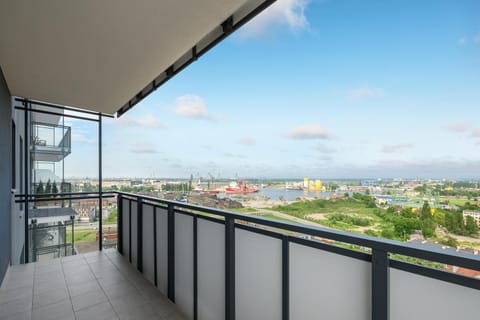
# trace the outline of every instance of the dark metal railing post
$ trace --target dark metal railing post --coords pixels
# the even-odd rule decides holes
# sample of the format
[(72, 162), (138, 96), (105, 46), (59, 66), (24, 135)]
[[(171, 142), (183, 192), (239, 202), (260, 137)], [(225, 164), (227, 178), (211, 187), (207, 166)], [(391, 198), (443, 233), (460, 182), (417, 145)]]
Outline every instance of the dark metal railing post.
[(194, 320), (198, 320), (198, 219), (197, 215), (194, 215), (193, 218), (193, 273), (194, 295)]
[(169, 299), (173, 302), (175, 302), (175, 225), (174, 204), (168, 204), (168, 290), (167, 294)]
[(288, 236), (284, 236), (282, 240), (282, 320), (288, 320), (289, 318), (289, 273), (289, 245)]
[(24, 161), (24, 185), (23, 189), (24, 197), (24, 226), (25, 230), (24, 249), (24, 253), (25, 255), (24, 260), (25, 264), (29, 262), (29, 254), (30, 250), (29, 245), (29, 228), (28, 224), (29, 214), (29, 204), (28, 200), (29, 196), (29, 174), (30, 176), (29, 167), (29, 163), (30, 159), (29, 152), (29, 144), (30, 142), (28, 130), (28, 118), (29, 114), (30, 104), (26, 99), (24, 105), (25, 109), (24, 118), (24, 144), (23, 159), (20, 159), (20, 161)]
[(158, 287), (158, 266), (157, 247), (157, 208), (155, 205), (153, 208), (153, 226), (154, 246), (153, 245), (154, 252), (154, 281), (155, 287)]
[(71, 255), (75, 255), (75, 251), (74, 246), (75, 242), (74, 237), (74, 228), (75, 216), (73, 215), (69, 218), (71, 218), (72, 224), (72, 245), (71, 243), (72, 248)]
[(138, 271), (143, 272), (143, 198), (139, 197), (137, 197), (137, 267)]
[(235, 320), (235, 219), (227, 215), (225, 218), (225, 320)]
[(376, 249), (372, 249), (372, 320), (389, 320), (389, 313), (388, 302), (389, 304), (388, 293), (389, 289), (388, 282), (388, 276), (389, 260), (387, 251)]
[(32, 219), (31, 227), (32, 233), (32, 262), (36, 262), (37, 253), (36, 242), (35, 240), (37, 231), (37, 221), (36, 219)]
[(122, 196), (121, 194), (117, 194), (117, 249), (119, 253), (123, 255), (123, 203)]
[(98, 118), (98, 149), (99, 147), (98, 153), (99, 159), (98, 157), (99, 167), (99, 189), (98, 187), (99, 195), (99, 248), (100, 252), (103, 248), (103, 232), (102, 228), (103, 228), (102, 224), (103, 220), (103, 204), (102, 181), (102, 115), (103, 114), (99, 113)]

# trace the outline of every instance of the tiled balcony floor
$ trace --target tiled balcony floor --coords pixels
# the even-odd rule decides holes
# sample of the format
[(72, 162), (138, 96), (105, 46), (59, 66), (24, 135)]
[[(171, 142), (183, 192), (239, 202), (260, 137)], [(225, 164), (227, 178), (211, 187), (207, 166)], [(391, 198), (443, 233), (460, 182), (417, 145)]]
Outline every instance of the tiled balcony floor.
[(10, 267), (0, 290), (0, 320), (9, 319), (30, 319), (34, 320), (45, 319), (53, 320), (58, 319), (64, 320), (71, 319), (152, 319), (177, 320), (184, 319), (173, 304), (164, 296), (133, 267), (113, 248), (102, 252), (97, 252), (29, 264)]

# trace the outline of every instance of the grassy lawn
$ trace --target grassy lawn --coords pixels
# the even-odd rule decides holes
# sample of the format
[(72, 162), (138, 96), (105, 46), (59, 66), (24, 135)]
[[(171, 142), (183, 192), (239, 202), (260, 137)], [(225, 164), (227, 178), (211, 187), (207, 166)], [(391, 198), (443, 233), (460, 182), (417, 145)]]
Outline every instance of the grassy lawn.
[[(75, 230), (74, 235), (74, 239), (75, 243), (80, 242), (95, 242), (96, 240), (96, 230)], [(67, 232), (67, 239), (71, 239), (71, 230), (70, 230), (68, 231)]]
[(103, 221), (103, 224), (116, 224), (117, 222), (117, 215), (118, 217), (117, 209), (114, 209), (106, 220)]
[(263, 214), (258, 216), (269, 219), (276, 220), (290, 222), (295, 222), (295, 221), (288, 219), (284, 219), (286, 218), (276, 216), (272, 214)]
[(241, 208), (235, 208), (227, 209), (227, 211), (230, 211), (238, 213), (256, 213), (257, 211), (257, 210), (253, 208), (243, 207)]

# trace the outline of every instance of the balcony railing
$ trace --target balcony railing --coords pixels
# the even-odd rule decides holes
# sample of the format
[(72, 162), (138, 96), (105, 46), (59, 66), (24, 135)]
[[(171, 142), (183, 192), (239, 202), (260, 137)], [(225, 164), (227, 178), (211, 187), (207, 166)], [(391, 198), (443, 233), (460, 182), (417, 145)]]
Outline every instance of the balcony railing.
[(50, 124), (35, 122), (32, 125), (32, 141), (31, 145), (32, 153), (32, 157), (34, 160), (45, 161), (58, 161), (62, 159), (71, 152), (71, 127), (55, 124)]
[(191, 319), (260, 319), (285, 320), (320, 319), (351, 320), (372, 319), (376, 320), (425, 319), (478, 319), (478, 302), (480, 298), (480, 279), (466, 277), (440, 269), (407, 262), (392, 257), (405, 256), (409, 259), (427, 260), (442, 265), (448, 265), (480, 270), (480, 257), (461, 253), (452, 254), (431, 248), (328, 229), (272, 220), (250, 215), (240, 214), (128, 193), (119, 192), (118, 197), (118, 250)]

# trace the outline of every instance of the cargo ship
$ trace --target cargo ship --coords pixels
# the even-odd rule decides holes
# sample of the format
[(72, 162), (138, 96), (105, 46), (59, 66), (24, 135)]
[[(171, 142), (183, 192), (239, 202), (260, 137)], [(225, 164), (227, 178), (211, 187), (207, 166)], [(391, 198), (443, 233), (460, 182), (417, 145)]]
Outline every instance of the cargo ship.
[(243, 180), (241, 180), (237, 183), (231, 184), (231, 185), (225, 188), (225, 193), (230, 194), (242, 194), (255, 193), (259, 191), (259, 188), (256, 186), (247, 186), (246, 182)]

